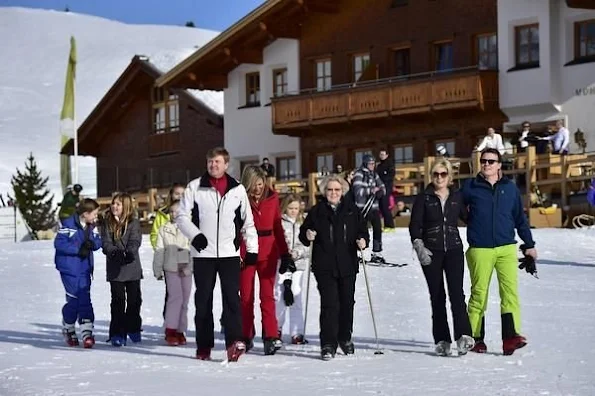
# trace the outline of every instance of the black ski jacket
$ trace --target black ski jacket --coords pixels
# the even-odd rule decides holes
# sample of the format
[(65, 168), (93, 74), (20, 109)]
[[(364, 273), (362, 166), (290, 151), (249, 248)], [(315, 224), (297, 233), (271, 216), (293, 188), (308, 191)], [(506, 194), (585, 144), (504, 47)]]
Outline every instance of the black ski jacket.
[(431, 182), (422, 194), (418, 194), (412, 208), (409, 229), (411, 240), (422, 239), (426, 248), (432, 250), (447, 251), (453, 249), (462, 249), (462, 242), (458, 228), (458, 218), (466, 222), (467, 216), (467, 209), (463, 202), (463, 198), (461, 193), (451, 188), (445, 206), (444, 212), (439, 198), (435, 193), (434, 185)]

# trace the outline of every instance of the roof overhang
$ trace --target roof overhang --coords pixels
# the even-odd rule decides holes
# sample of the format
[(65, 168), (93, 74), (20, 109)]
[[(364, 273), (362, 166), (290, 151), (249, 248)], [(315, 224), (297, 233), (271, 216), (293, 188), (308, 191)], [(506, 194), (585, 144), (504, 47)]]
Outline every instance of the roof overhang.
[(595, 1), (593, 0), (566, 0), (566, 3), (569, 8), (574, 8), (591, 9), (595, 9)]
[(273, 41), (280, 38), (298, 39), (301, 35), (301, 25), (310, 13), (335, 13), (339, 11), (339, 0), (268, 0), (187, 58), (157, 80), (156, 85), (160, 87), (166, 86), (171, 88), (221, 90), (227, 87), (227, 74), (240, 64), (263, 64), (263, 49)]

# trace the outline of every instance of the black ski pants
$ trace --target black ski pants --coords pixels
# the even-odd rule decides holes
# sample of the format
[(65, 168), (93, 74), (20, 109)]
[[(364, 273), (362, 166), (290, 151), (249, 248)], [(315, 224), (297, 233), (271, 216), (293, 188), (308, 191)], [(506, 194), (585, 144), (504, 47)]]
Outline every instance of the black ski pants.
[(457, 340), (463, 335), (471, 335), (471, 328), (468, 315), (463, 288), (464, 264), (464, 256), (462, 248), (455, 248), (446, 252), (439, 250), (433, 250), (432, 262), (426, 266), (421, 266), (428, 285), (432, 310), (432, 325), (433, 335), (435, 343), (442, 341), (452, 342), (447, 316), (446, 305), (446, 293), (444, 283), (444, 274), (446, 278), (446, 283), (451, 306), (452, 315), (454, 324), (454, 332), (455, 340)]
[(353, 314), (355, 301), (354, 301), (356, 274), (345, 277), (334, 277), (329, 271), (315, 274), (320, 297), (320, 342), (321, 346), (329, 345), (336, 349), (338, 342), (343, 342), (350, 341), (353, 329)]
[(131, 333), (141, 332), (142, 320), (140, 314), (142, 299), (141, 293), (140, 280), (122, 282), (118, 281), (110, 281), (111, 297), (111, 318), (109, 332), (109, 337), (118, 335), (124, 337)]
[(371, 209), (367, 216), (367, 220), (371, 223), (373, 231), (372, 252), (382, 252), (382, 229), (381, 225), (380, 214), (378, 210)]
[(195, 318), (197, 349), (210, 349), (214, 347), (213, 295), (217, 274), (219, 274), (222, 295), (223, 309), (221, 319), (225, 332), (225, 342), (226, 348), (242, 338), (242, 329), (239, 290), (240, 270), (240, 257), (231, 257), (229, 258), (194, 258), (194, 279), (196, 288), (195, 297), (195, 305), (196, 309)]

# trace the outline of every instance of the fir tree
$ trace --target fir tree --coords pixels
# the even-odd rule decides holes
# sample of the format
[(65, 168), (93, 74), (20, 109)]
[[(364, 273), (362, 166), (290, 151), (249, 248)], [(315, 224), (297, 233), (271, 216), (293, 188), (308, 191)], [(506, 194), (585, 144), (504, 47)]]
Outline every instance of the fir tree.
[(70, 9), (68, 5), (66, 5), (64, 11), (64, 12), (68, 12), (66, 13), (70, 12)]
[(24, 173), (17, 168), (16, 173), (12, 178), (11, 183), (14, 191), (16, 203), (20, 210), (26, 222), (33, 232), (52, 228), (56, 223), (55, 217), (56, 213), (56, 208), (52, 208), (52, 202), (55, 196), (50, 194), (50, 190), (46, 187), (49, 177), (42, 177), (32, 153), (31, 153), (27, 159)]
[(195, 26), (194, 22), (192, 21), (187, 21), (185, 24), (186, 27), (190, 27), (194, 28)]

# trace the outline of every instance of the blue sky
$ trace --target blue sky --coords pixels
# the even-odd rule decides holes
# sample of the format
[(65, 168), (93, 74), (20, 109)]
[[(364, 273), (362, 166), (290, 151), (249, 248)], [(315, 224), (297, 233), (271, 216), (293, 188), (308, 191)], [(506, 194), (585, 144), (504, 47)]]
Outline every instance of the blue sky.
[(197, 27), (221, 31), (225, 29), (261, 4), (265, 0), (0, 0), (0, 6), (16, 6), (63, 10), (67, 4), (71, 11), (79, 13), (94, 15), (130, 23), (147, 24), (184, 25), (187, 21), (193, 21)]

